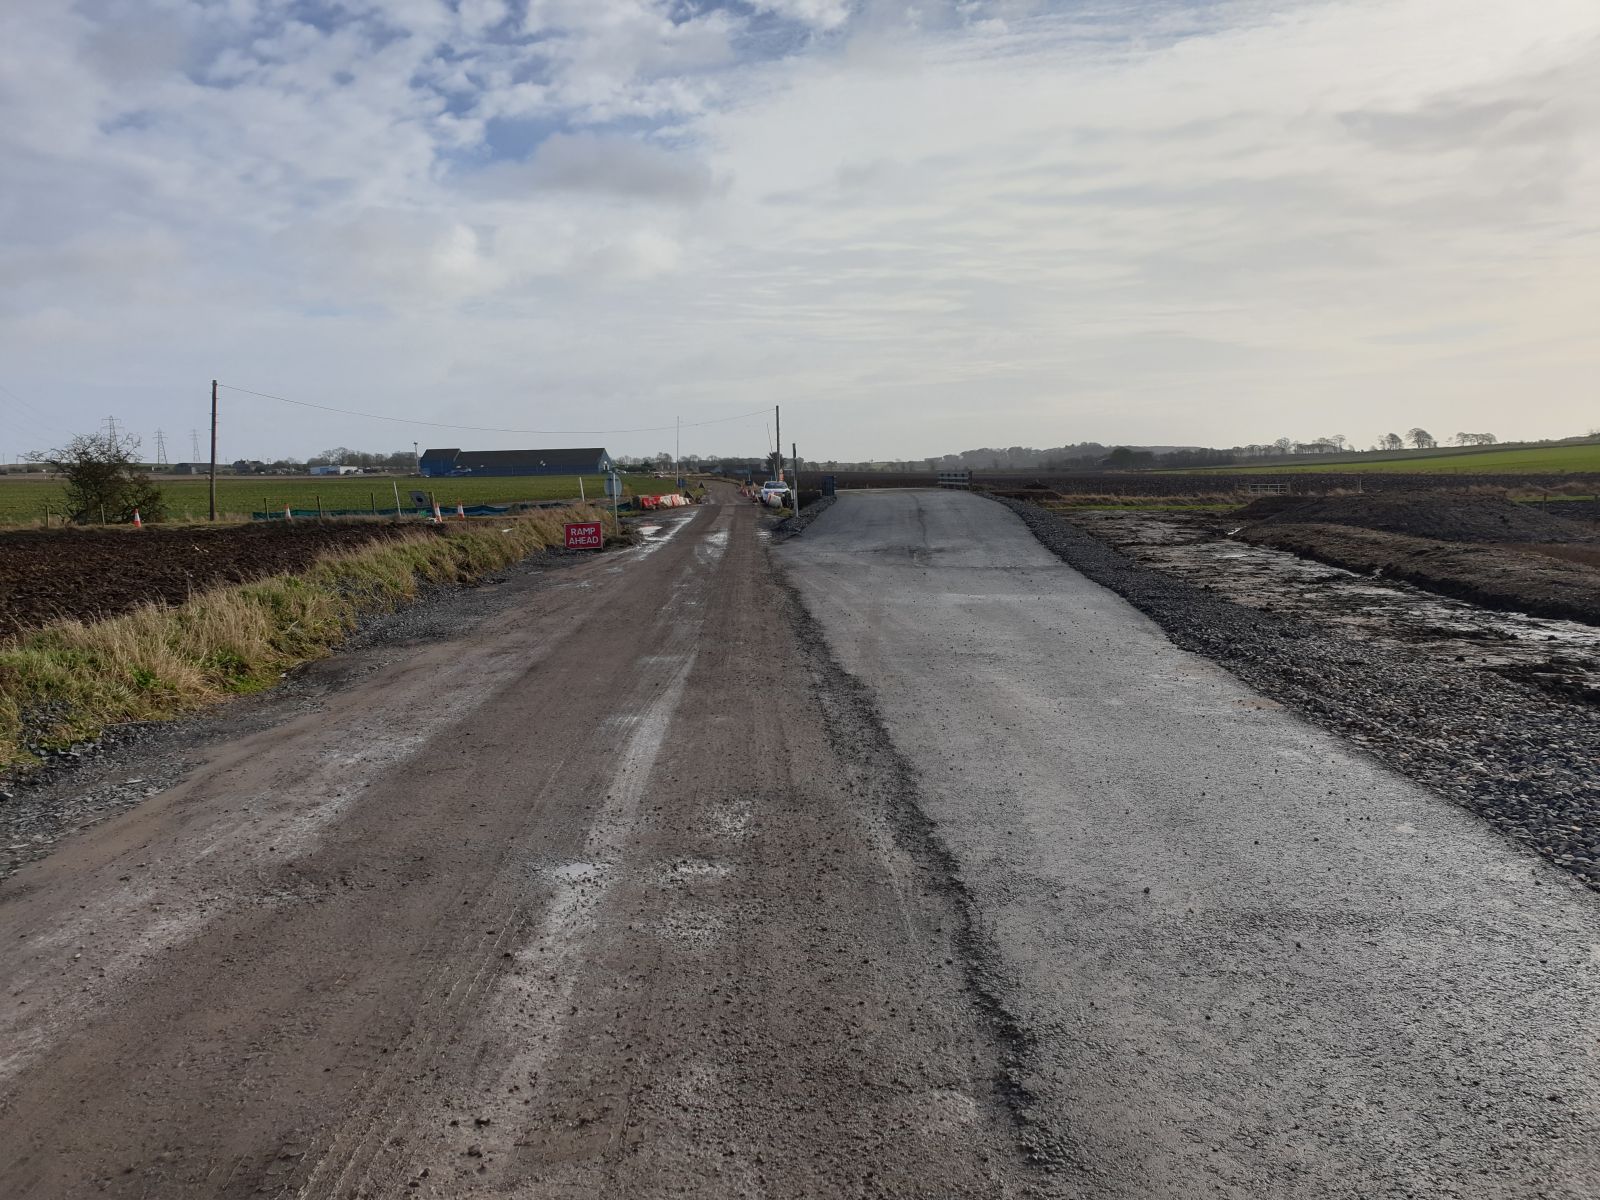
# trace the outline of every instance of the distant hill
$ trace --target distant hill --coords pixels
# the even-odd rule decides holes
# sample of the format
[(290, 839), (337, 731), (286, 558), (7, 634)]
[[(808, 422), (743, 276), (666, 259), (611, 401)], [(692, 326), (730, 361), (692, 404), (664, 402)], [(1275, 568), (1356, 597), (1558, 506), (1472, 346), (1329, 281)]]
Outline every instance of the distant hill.
[(1043, 470), (1066, 471), (1097, 470), (1114, 448), (1122, 447), (1151, 456), (1178, 453), (1214, 455), (1214, 451), (1192, 446), (1150, 446), (1121, 443), (1111, 447), (1094, 441), (1047, 448), (1021, 447), (983, 447), (939, 456), (914, 459), (885, 459), (854, 462), (823, 459), (816, 464), (831, 470), (920, 472), (960, 469), (983, 472), (1009, 472)]

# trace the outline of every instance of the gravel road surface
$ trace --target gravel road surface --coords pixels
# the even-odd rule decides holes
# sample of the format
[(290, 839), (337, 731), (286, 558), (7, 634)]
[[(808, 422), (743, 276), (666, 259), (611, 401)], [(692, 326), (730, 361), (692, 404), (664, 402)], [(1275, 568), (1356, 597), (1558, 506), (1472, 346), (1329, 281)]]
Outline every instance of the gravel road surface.
[(725, 503), (664, 517), (639, 548), (502, 584), (495, 605), (456, 635), (386, 643), (345, 661), (348, 684), (271, 726), (203, 747), (182, 781), (74, 836), (0, 885), (0, 1197), (218, 1197), (1024, 1195), (1042, 1174), (1020, 1151), (1004, 1086), (1008, 1032), (973, 989), (978, 963), (964, 907), (906, 814), (901, 779), (857, 690), (802, 638), (792, 598), (773, 580), (755, 508)]
[(1050, 1189), (1072, 1196), (1600, 1197), (1600, 898), (1479, 820), (1257, 694), (1206, 660), (1176, 648), (1151, 621), (1047, 552), (1005, 507), (969, 494), (908, 491), (844, 495), (802, 537), (776, 550), (844, 669), (867, 684), (895, 754), (915, 767), (914, 793), (990, 961), (984, 993), (1013, 1036), (1003, 1067), (1017, 1085), (1024, 1134), (1054, 1166)]

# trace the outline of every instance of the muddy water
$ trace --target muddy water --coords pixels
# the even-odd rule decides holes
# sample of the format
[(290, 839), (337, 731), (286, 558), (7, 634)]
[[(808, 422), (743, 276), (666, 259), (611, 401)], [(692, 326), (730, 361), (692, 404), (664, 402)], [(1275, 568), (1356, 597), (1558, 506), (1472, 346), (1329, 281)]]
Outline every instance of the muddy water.
[(1228, 519), (1193, 514), (1066, 510), (1062, 516), (1139, 561), (1210, 589), (1232, 601), (1403, 646), (1415, 653), (1474, 664), (1541, 687), (1562, 696), (1600, 703), (1600, 627), (1495, 611), (1429, 593), (1408, 584), (1343, 570), (1280, 551), (1230, 540)]

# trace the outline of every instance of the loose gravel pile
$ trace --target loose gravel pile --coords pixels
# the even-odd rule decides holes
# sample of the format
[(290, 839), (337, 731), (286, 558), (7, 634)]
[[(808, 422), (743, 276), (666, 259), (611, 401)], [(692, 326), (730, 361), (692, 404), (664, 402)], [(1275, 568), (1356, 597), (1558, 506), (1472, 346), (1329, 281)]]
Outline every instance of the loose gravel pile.
[(1244, 607), (1135, 561), (1033, 504), (998, 499), (1014, 511), (1047, 548), (1085, 576), (1119, 594), (1159, 624), (1176, 645), (1214, 660), (1263, 694), (1355, 742), (1398, 771), (1484, 817), (1507, 836), (1527, 845), (1600, 891), (1600, 709), (1556, 699), (1531, 687), (1489, 672), (1339, 635), (1299, 620)]
[(1531, 543), (1588, 540), (1593, 536), (1576, 524), (1501, 496), (1453, 494), (1437, 491), (1310, 497), (1263, 497), (1240, 509), (1237, 516), (1245, 522), (1340, 525), (1453, 542), (1496, 543)]

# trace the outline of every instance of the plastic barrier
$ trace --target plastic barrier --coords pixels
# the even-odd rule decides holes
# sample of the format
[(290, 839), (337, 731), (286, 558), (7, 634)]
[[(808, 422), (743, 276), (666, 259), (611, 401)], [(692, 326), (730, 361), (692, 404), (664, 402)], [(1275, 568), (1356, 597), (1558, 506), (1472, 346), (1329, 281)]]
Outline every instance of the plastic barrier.
[(658, 509), (690, 506), (691, 502), (688, 498), (680, 494), (674, 493), (654, 496), (640, 496), (636, 498), (641, 509), (645, 511), (653, 511)]

